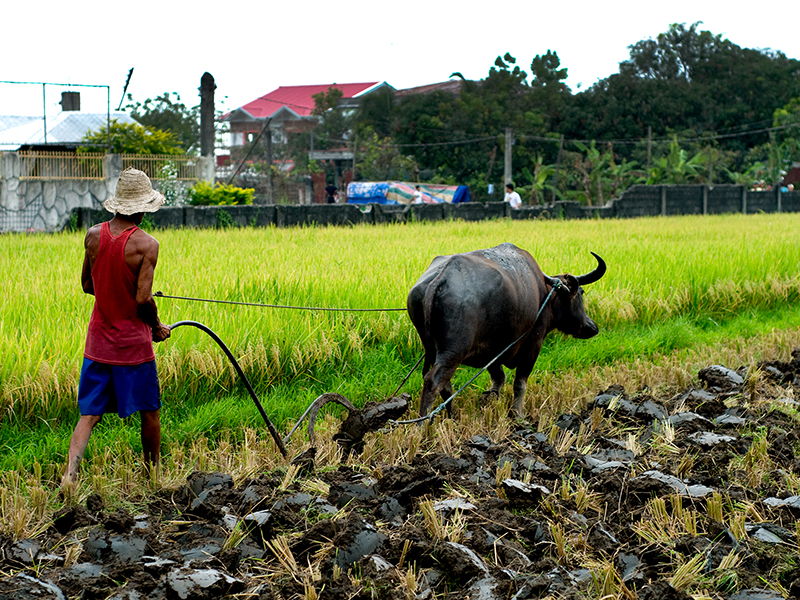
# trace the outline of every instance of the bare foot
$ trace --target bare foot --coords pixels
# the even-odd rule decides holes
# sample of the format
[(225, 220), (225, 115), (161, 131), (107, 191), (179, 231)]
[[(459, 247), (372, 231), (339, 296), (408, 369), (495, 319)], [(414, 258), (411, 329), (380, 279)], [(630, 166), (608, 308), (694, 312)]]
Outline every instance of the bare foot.
[(66, 473), (62, 479), (59, 494), (60, 497), (67, 501), (71, 501), (75, 496), (77, 488), (77, 477)]

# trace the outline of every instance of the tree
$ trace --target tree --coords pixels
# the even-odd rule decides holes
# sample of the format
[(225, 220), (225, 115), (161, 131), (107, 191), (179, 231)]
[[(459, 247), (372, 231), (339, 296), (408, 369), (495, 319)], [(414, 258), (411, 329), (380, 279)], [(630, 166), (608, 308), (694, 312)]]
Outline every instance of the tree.
[(775, 110), (773, 117), (773, 127), (777, 128), (771, 141), (774, 144), (778, 144), (784, 148), (787, 164), (782, 166), (787, 169), (790, 168), (792, 162), (800, 161), (800, 96), (792, 99), (784, 106)]
[[(162, 155), (183, 154), (184, 150), (174, 133), (155, 129), (150, 129), (135, 123), (119, 123), (115, 118), (110, 125), (110, 152), (117, 154), (157, 154)], [(105, 149), (108, 144), (108, 129), (104, 126), (96, 131), (89, 131), (82, 139), (82, 144), (78, 149), (79, 153), (97, 152), (99, 147)]]
[[(569, 138), (606, 139), (647, 137), (648, 126), (657, 137), (690, 131), (695, 135), (742, 132), (744, 124), (753, 124), (757, 129), (772, 118), (774, 110), (800, 94), (800, 61), (789, 59), (780, 52), (742, 48), (722, 37), (699, 29), (699, 22), (691, 25), (675, 24), (654, 40), (644, 40), (630, 46), (630, 58), (622, 63), (618, 73), (598, 82), (586, 91), (576, 95), (565, 111), (563, 121), (556, 126)], [(766, 133), (745, 136), (734, 136), (719, 140), (720, 151), (732, 153), (733, 166), (740, 167), (749, 147), (768, 142)]]
[(532, 61), (531, 66), (531, 71), (533, 78), (531, 85), (532, 88), (550, 89), (560, 92), (566, 92), (568, 89), (564, 81), (568, 76), (568, 70), (565, 68), (560, 68), (560, 60), (556, 52), (551, 52), (549, 49), (545, 55), (536, 55)]
[(369, 128), (364, 128), (359, 137), (359, 159), (357, 163), (357, 169), (361, 177), (366, 180), (378, 181), (393, 180), (415, 180), (418, 168), (412, 157), (403, 154), (397, 146), (393, 144), (391, 139), (387, 138), (382, 139), (373, 131)]
[(357, 120), (360, 126), (368, 126), (372, 128), (379, 137), (390, 137), (394, 132), (394, 127), (393, 110), (396, 101), (394, 91), (387, 86), (385, 86), (363, 97), (358, 111)]
[(620, 64), (620, 73), (632, 74), (641, 78), (672, 81), (679, 80), (690, 82), (698, 77), (712, 65), (714, 60), (731, 52), (734, 46), (730, 41), (723, 39), (720, 34), (715, 36), (708, 31), (698, 31), (699, 22), (695, 22), (687, 29), (685, 24), (671, 24), (668, 31), (657, 36), (656, 40), (644, 40), (630, 46), (630, 59)]
[(131, 93), (127, 96), (129, 103), (125, 108), (130, 110), (130, 115), (138, 122), (149, 129), (156, 129), (173, 133), (177, 138), (185, 153), (198, 152), (200, 141), (200, 105), (189, 108), (182, 102), (179, 94), (166, 92), (154, 99), (148, 99), (143, 102), (134, 102)]
[(331, 86), (325, 91), (312, 95), (316, 105), (312, 112), (313, 115), (320, 117), (320, 123), (315, 129), (315, 145), (318, 138), (319, 142), (318, 147), (322, 149), (329, 149), (343, 146), (346, 142), (353, 125), (352, 115), (348, 114), (339, 106), (339, 101), (344, 97), (341, 89)]

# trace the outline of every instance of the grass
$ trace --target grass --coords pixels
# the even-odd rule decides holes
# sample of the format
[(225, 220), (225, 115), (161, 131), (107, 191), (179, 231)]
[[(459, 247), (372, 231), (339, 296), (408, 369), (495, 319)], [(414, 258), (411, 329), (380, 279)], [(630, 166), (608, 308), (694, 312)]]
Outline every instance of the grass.
[[(800, 247), (795, 243), (800, 215), (781, 215), (685, 217), (628, 220), (447, 222), (342, 228), (172, 230), (156, 232), (161, 248), (155, 288), (167, 294), (288, 305), (362, 308), (403, 306), (409, 289), (435, 256), (487, 247), (508, 241), (530, 251), (548, 274), (587, 272), (595, 266), (590, 249), (603, 256), (610, 268), (605, 278), (586, 289), (587, 312), (600, 324), (601, 333), (591, 340), (575, 340), (556, 333), (547, 338), (530, 382), (526, 410), (547, 432), (556, 414), (583, 404), (609, 383), (624, 381), (627, 386), (679, 388), (689, 383), (710, 358), (733, 367), (786, 353), (800, 338)], [(0, 235), (0, 264), (4, 272), (22, 275), (8, 278), (0, 306), (0, 471), (18, 475), (16, 489), (25, 491), (39, 464), (41, 483), (53, 495), (75, 421), (78, 372), (92, 299), (80, 291), (79, 278), (83, 249), (81, 232), (50, 235)], [(404, 313), (335, 313), (251, 308), (163, 299), (158, 301), (162, 321), (197, 320), (211, 327), (233, 350), (274, 423), (286, 430), (322, 392), (339, 392), (358, 404), (383, 398), (394, 390), (422, 351), (415, 331)], [(155, 348), (163, 393), (164, 461), (161, 484), (178, 481), (191, 469), (227, 469), (237, 477), (271, 466), (283, 466), (252, 403), (223, 354), (201, 331), (183, 327)], [(107, 496), (128, 497), (140, 488), (138, 416), (122, 422), (111, 415), (98, 427), (89, 446), (84, 471), (90, 489), (104, 489)], [(362, 460), (404, 461), (437, 442), (454, 448), (463, 437), (507, 429), (508, 389), (476, 420), (452, 421), (436, 442), (420, 427), (368, 438)], [(454, 403), (457, 418), (476, 411), (479, 392), (489, 384), (485, 373)], [(404, 388), (418, 396), (422, 377), (416, 372)], [(324, 417), (318, 429), (328, 434), (337, 428), (335, 417)], [(457, 373), (453, 384), (460, 387), (475, 371), (464, 368)], [(324, 445), (317, 456), (334, 460), (338, 449)], [(297, 433), (293, 446), (302, 446), (305, 434)], [(567, 449), (577, 441), (560, 440)]]

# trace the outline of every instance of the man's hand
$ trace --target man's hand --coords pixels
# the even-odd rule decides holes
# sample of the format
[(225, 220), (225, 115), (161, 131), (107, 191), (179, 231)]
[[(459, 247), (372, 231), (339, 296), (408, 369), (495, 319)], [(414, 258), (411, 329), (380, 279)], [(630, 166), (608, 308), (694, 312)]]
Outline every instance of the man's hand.
[(156, 327), (152, 329), (153, 342), (160, 342), (165, 340), (170, 337), (171, 333), (170, 327), (161, 323)]

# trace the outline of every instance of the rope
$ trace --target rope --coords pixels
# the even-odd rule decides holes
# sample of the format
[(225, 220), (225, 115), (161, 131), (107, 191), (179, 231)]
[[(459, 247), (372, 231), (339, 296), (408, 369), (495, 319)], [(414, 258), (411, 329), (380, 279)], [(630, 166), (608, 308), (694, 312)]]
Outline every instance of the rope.
[(205, 302), (270, 308), (319, 311), (342, 312), (383, 312), (406, 311), (406, 308), (339, 308), (319, 307), (297, 306), (267, 304), (222, 300), (164, 295), (161, 291), (157, 291), (153, 297)]
[(424, 358), (424, 354), (423, 354), (405, 377), (401, 383), (397, 387), (394, 392), (390, 396), (390, 398), (395, 396), (406, 382), (407, 382), (410, 377), (420, 364)]
[(532, 331), (536, 324), (543, 310), (550, 299), (554, 291), (562, 287), (562, 282), (557, 279), (544, 301), (539, 310), (533, 325), (504, 349), (484, 367), (480, 370), (466, 383), (435, 409), (427, 415), (415, 419), (403, 421), (389, 421), (392, 426), (418, 423), (427, 420), (432, 420), (434, 416), (440, 412), (462, 391), (501, 357), (506, 352)]

